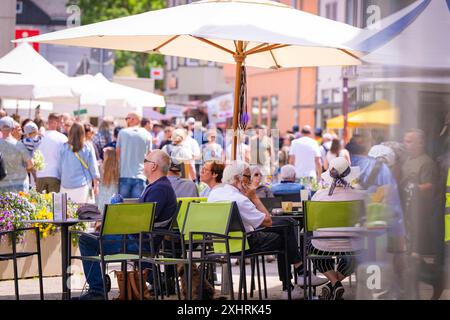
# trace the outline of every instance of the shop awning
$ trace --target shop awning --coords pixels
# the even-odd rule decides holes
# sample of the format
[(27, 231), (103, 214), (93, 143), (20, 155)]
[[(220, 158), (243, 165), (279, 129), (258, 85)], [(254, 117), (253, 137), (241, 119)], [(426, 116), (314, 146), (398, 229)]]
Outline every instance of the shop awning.
[[(380, 100), (364, 108), (359, 109), (348, 114), (348, 128), (373, 128), (384, 127), (397, 124), (398, 122), (398, 109), (393, 107), (387, 100)], [(327, 129), (343, 129), (344, 117), (341, 115), (327, 120)]]

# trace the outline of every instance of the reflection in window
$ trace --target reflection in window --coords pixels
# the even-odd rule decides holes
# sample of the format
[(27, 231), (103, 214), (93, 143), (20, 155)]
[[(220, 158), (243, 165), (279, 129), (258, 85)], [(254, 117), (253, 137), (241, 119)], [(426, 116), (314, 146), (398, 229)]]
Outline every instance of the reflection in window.
[(271, 96), (271, 128), (277, 128), (278, 120), (278, 96)]
[(261, 108), (261, 124), (266, 125), (268, 124), (268, 119), (269, 113), (268, 115), (269, 109), (269, 100), (267, 96), (260, 98), (262, 99)]
[(252, 105), (251, 103), (252, 109), (252, 113), (251, 120), (252, 126), (254, 126), (258, 123), (259, 105), (259, 99), (257, 98), (252, 98)]

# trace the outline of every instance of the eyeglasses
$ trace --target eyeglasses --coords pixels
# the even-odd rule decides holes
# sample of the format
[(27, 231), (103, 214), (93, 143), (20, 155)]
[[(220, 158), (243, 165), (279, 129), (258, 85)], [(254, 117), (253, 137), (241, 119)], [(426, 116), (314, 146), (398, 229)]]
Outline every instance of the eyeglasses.
[(245, 177), (250, 180), (251, 179), (251, 175), (246, 175), (244, 174), (241, 176)]
[(152, 163), (156, 164), (156, 162), (151, 160), (145, 159), (144, 160), (144, 164), (147, 163)]
[(254, 173), (254, 176), (260, 176), (262, 174), (258, 173)]

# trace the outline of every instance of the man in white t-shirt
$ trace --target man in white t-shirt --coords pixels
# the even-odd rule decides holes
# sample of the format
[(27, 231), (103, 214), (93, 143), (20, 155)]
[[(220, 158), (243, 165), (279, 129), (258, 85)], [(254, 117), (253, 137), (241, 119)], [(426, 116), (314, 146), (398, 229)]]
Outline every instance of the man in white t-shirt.
[(314, 178), (320, 178), (322, 171), (321, 155), (319, 146), (316, 141), (312, 137), (312, 131), (310, 125), (305, 125), (301, 131), (302, 137), (294, 140), (293, 139), (289, 153), (289, 163), (295, 166), (296, 172), (296, 177), (299, 178), (307, 177)]
[(47, 193), (60, 191), (60, 181), (58, 178), (58, 164), (60, 152), (63, 146), (68, 140), (66, 136), (58, 131), (60, 124), (60, 116), (54, 112), (48, 115), (48, 128), (37, 150), (41, 152), (45, 161), (45, 168), (36, 172), (37, 179), (36, 182), (36, 188), (38, 192), (43, 192), (45, 189)]

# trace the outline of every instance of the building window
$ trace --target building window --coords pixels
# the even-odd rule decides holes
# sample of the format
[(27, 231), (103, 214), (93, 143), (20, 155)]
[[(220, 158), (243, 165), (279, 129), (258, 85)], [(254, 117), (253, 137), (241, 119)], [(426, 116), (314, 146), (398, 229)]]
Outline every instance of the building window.
[(337, 2), (332, 2), (325, 5), (326, 13), (326, 18), (337, 21)]
[(271, 96), (271, 128), (277, 128), (278, 126), (278, 96)]
[(178, 57), (173, 57), (172, 65), (172, 69), (174, 70), (178, 70), (178, 69), (179, 63), (178, 65), (179, 60)]
[(22, 14), (23, 12), (23, 1), (17, 1), (16, 4), (16, 14)]
[(68, 63), (66, 62), (53, 62), (53, 64), (58, 70), (67, 75), (68, 75)]
[(355, 26), (356, 26), (356, 1), (358, 0), (346, 0), (346, 18), (345, 22), (350, 25)]
[(269, 100), (267, 96), (265, 96), (261, 98), (261, 122), (260, 124), (268, 125), (269, 109)]
[(187, 58), (186, 61), (186, 66), (199, 66), (199, 61), (200, 60), (196, 59)]
[(252, 109), (252, 113), (251, 120), (252, 126), (254, 126), (258, 123), (259, 105), (259, 98), (252, 98), (252, 103), (251, 105)]
[(178, 59), (178, 66), (185, 66), (186, 64), (186, 58), (180, 57), (176, 58)]
[(322, 99), (322, 103), (325, 104), (327, 104), (331, 102), (331, 90), (329, 89), (324, 89), (322, 90), (321, 91)]
[(341, 92), (339, 88), (333, 88), (332, 91), (332, 102), (337, 102), (341, 101), (341, 96), (342, 98)]

